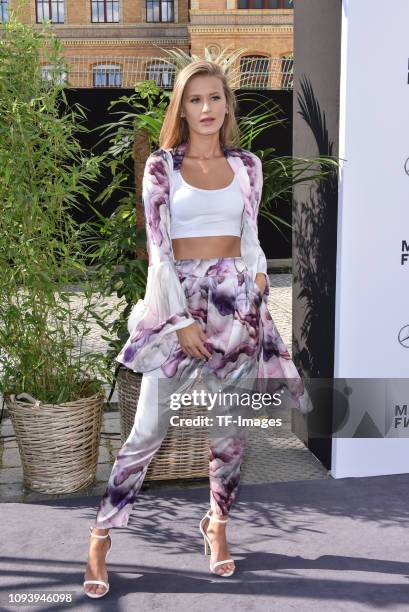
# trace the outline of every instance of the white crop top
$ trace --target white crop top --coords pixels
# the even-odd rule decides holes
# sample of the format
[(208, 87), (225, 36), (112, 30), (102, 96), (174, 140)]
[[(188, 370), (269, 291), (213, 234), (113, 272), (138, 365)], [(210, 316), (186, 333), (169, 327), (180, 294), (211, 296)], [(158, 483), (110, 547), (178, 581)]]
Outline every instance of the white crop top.
[(185, 181), (179, 171), (175, 171), (175, 185), (170, 204), (170, 239), (190, 237), (229, 235), (241, 236), (242, 223), (244, 208), (243, 196), (235, 175), (232, 181), (228, 186), (218, 189), (203, 189), (192, 186)]

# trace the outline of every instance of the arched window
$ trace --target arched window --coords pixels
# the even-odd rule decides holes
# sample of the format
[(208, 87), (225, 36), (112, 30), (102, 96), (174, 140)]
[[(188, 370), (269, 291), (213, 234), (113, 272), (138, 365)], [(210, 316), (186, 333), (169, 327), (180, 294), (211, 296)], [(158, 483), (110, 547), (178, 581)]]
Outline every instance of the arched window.
[(292, 0), (238, 0), (238, 8), (241, 9), (292, 9), (294, 8)]
[(174, 22), (174, 0), (146, 0), (146, 22)]
[(173, 84), (175, 69), (170, 65), (165, 62), (152, 62), (147, 65), (146, 72), (146, 79), (155, 81), (158, 86), (164, 88), (171, 88)]
[(285, 55), (281, 57), (281, 88), (286, 89), (293, 89), (293, 75), (294, 59), (293, 55)]
[(243, 88), (258, 88), (256, 89), (268, 88), (269, 84), (270, 61), (269, 57), (258, 55), (254, 55), (250, 56), (244, 56), (240, 57), (240, 87)]
[(0, 22), (5, 23), (9, 21), (9, 0), (0, 0)]
[(119, 0), (91, 0), (91, 22), (96, 23), (119, 22)]
[(61, 84), (67, 82), (67, 73), (64, 71), (57, 71), (54, 65), (42, 65), (42, 78), (46, 81), (50, 81), (54, 79), (57, 83)]
[(93, 67), (93, 87), (120, 87), (122, 83), (122, 71), (121, 66), (114, 64), (100, 64)]
[(36, 0), (36, 22), (41, 23), (42, 21), (46, 21), (51, 20), (52, 23), (64, 23), (64, 0)]

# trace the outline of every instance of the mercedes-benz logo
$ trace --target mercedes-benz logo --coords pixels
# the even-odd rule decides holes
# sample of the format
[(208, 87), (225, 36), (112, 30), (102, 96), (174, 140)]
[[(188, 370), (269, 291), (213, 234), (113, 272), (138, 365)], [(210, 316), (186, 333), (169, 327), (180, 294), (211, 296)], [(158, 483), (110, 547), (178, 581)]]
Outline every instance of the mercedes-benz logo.
[(405, 348), (409, 348), (409, 325), (404, 325), (400, 330), (398, 336), (399, 343)]

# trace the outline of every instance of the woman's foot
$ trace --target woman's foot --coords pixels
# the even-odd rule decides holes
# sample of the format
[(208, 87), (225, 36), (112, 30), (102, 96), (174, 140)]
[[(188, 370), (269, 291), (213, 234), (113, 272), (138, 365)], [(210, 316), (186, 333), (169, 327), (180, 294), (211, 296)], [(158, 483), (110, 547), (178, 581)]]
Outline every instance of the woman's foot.
[[(84, 577), (84, 580), (102, 580), (108, 583), (108, 574), (107, 574), (105, 558), (108, 551), (111, 545), (111, 537), (101, 539), (90, 537), (90, 542), (87, 565)], [(84, 586), (84, 591), (99, 594), (105, 593), (106, 589), (103, 585), (93, 584), (88, 584)], [(91, 531), (95, 535), (106, 535), (109, 531), (109, 529), (100, 529), (95, 528)]]
[[(219, 561), (230, 558), (226, 537), (226, 523), (219, 523), (215, 521), (207, 519), (204, 529), (211, 543), (211, 555), (210, 562), (212, 566)], [(222, 575), (235, 569), (235, 565), (234, 562), (230, 562), (217, 566), (213, 569), (217, 574)], [(224, 516), (215, 514), (215, 517), (223, 520), (227, 520), (227, 516)], [(213, 515), (213, 510), (209, 512)]]

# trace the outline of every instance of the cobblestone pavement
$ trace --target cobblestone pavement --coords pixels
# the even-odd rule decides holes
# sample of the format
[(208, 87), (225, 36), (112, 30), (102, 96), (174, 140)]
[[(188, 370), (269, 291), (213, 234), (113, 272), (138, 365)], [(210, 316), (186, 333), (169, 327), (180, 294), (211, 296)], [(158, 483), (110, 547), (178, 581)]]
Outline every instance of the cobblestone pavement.
[[(280, 411), (275, 410), (275, 416), (283, 418), (283, 426), (276, 430), (272, 428), (264, 429), (254, 428), (249, 434), (249, 447), (242, 468), (241, 483), (252, 484), (280, 481), (329, 478), (329, 472), (307, 448), (302, 441), (291, 432), (291, 412), (287, 410)], [(60, 497), (66, 497), (103, 494), (117, 452), (121, 446), (120, 437), (119, 413), (114, 410), (104, 412), (99, 452), (99, 460), (95, 484), (76, 493), (50, 496), (27, 490), (22, 485), (23, 478), (20, 458), (11, 422), (7, 417), (0, 425), (0, 501), (29, 501)], [(292, 276), (285, 274), (270, 274), (271, 290), (268, 306), (274, 321), (291, 354), (291, 310)], [(153, 481), (145, 481), (144, 488), (150, 489), (203, 486), (208, 483), (208, 479), (195, 479), (191, 481), (170, 480), (165, 482)], [(100, 339), (100, 329), (96, 326), (88, 341), (90, 345), (104, 350), (107, 343)], [(115, 393), (111, 401), (116, 402)]]

